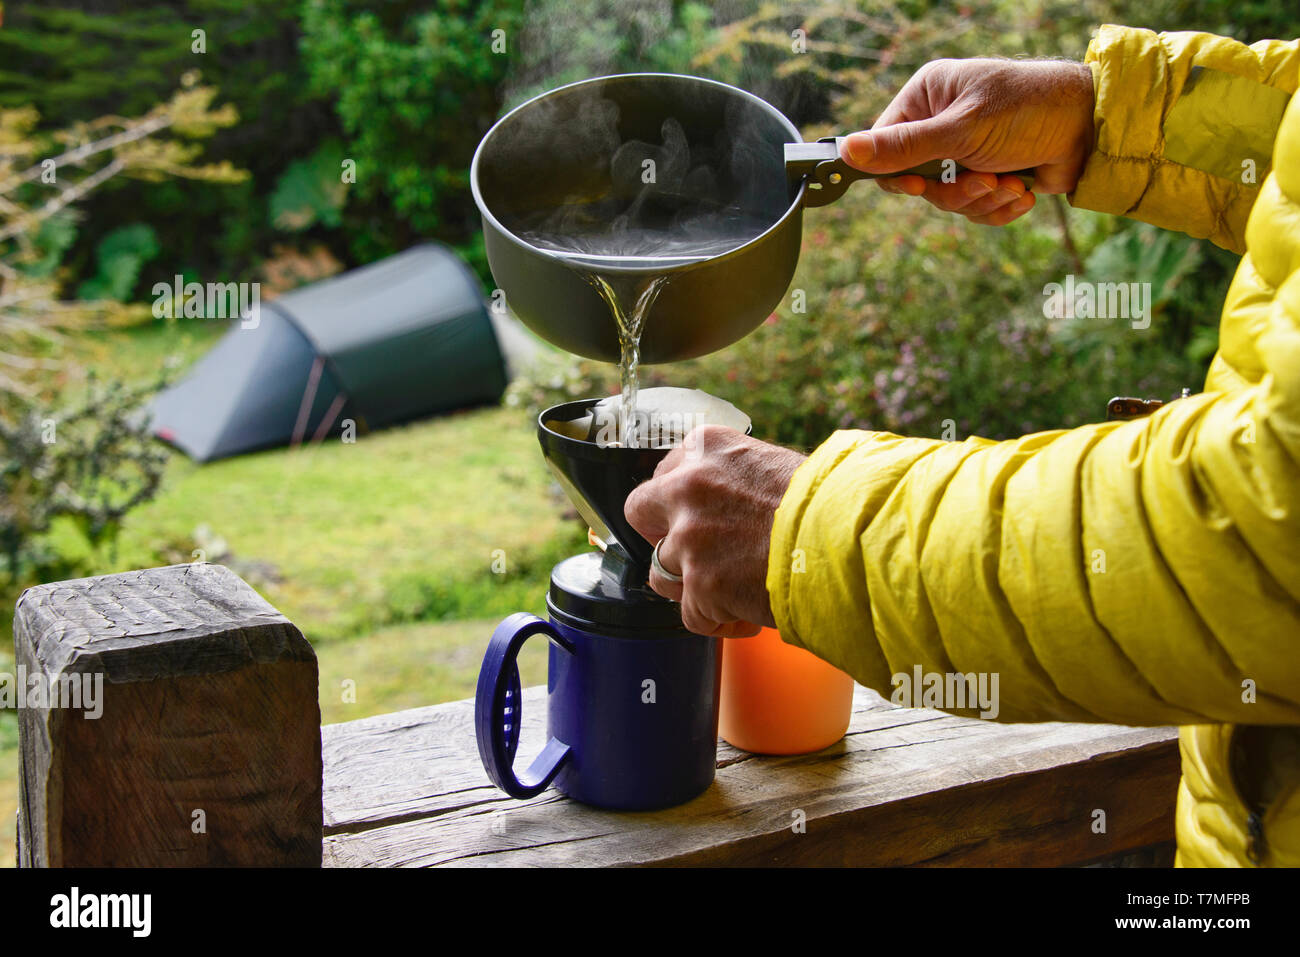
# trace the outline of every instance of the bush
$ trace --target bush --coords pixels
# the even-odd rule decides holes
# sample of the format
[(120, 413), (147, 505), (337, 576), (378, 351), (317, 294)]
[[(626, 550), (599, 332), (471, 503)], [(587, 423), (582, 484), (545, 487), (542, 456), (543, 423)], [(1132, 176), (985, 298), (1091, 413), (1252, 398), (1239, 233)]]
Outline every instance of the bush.
[[(27, 581), (53, 581), (92, 573), (98, 562), (92, 552), (114, 540), (126, 513), (156, 495), (168, 458), (168, 451), (156, 442), (140, 418), (141, 405), (155, 389), (129, 389), (117, 383), (102, 385), (92, 382), (86, 398), (71, 408), (54, 414), (12, 394), (0, 412), (0, 582), (8, 586)], [(60, 520), (75, 532), (83, 549), (53, 548), (46, 536)]]

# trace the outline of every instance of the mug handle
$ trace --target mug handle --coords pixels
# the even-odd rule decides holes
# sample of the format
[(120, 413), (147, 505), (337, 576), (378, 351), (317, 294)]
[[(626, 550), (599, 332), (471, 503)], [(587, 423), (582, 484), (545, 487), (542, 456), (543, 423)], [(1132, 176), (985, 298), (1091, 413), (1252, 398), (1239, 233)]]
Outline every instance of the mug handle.
[(568, 653), (574, 649), (548, 622), (527, 613), (517, 613), (500, 622), (492, 635), (480, 671), (475, 700), (475, 724), (477, 744), (482, 763), (493, 783), (513, 797), (522, 799), (531, 798), (547, 788), (572, 753), (570, 746), (553, 737), (522, 774), (516, 776), (513, 767), (522, 721), (522, 697), (516, 657), (526, 639), (542, 633)]

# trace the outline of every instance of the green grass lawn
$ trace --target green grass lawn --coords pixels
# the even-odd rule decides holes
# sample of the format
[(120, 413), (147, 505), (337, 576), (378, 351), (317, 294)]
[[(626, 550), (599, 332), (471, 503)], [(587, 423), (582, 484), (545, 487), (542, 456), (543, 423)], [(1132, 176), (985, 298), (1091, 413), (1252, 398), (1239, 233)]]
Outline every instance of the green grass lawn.
[[(569, 510), (543, 465), (533, 429), (517, 410), (483, 407), (360, 436), (353, 445), (336, 442), (265, 452), (199, 466), (175, 454), (158, 498), (129, 515), (113, 554), (96, 557), (98, 572), (109, 572), (192, 560), (194, 549), (207, 548), (207, 559), (229, 565), (302, 629), (320, 660), (322, 717), (330, 723), (472, 695), (483, 648), (499, 617), (519, 609), (543, 615), (547, 576), (554, 561), (587, 547), (585, 529), (564, 514)], [(180, 330), (159, 323), (126, 333), (102, 334), (84, 344), (81, 360), (108, 374), (131, 380), (149, 376), (170, 353), (190, 360), (211, 344), (219, 328)], [(17, 764), (15, 715), (0, 713), (0, 865), (12, 864)], [(545, 680), (545, 648), (532, 641), (521, 659), (525, 684)], [(0, 643), (0, 671), (13, 671), (11, 645)], [(342, 703), (343, 680), (356, 681), (356, 704)], [(494, 558), (504, 559), (504, 573), (493, 572)], [(75, 548), (71, 535), (62, 535), (62, 547)], [(17, 595), (5, 595), (9, 612)]]
[[(334, 723), (371, 715), (473, 696), (484, 647), (499, 618), (398, 626), (376, 631), (364, 639), (332, 644), (320, 650), (320, 686), (323, 723)], [(519, 657), (521, 679), (526, 686), (546, 681), (546, 643), (540, 639), (527, 642)], [(355, 680), (355, 703), (343, 702), (344, 680)]]
[[(574, 522), (561, 522), (562, 502), (553, 495), (532, 432), (515, 411), (492, 408), (459, 413), (361, 437), (355, 444), (332, 443), (266, 452), (198, 466), (177, 456), (160, 497), (134, 513), (120, 538), (112, 571), (191, 560), (196, 549), (241, 573), (318, 644), (354, 639), (387, 625), (418, 621), (487, 617), (525, 601), (536, 611), (542, 607), (532, 587), (565, 549), (581, 548), (582, 534)], [(493, 574), (493, 557), (504, 559), (505, 574)]]

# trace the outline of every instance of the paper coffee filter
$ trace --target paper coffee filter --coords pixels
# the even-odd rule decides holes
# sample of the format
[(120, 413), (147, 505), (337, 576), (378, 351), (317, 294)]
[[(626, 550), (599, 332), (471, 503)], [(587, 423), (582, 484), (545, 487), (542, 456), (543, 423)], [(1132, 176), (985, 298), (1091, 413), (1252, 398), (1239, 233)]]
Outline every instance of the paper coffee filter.
[[(675, 387), (655, 387), (639, 390), (636, 403), (637, 436), (651, 446), (677, 445), (697, 426), (705, 424), (722, 425), (745, 433), (751, 426), (751, 419), (731, 403), (701, 390)], [(610, 439), (616, 436), (622, 401), (621, 395), (613, 395), (599, 401), (593, 408), (592, 414), (567, 422), (548, 423), (548, 427), (574, 438), (598, 441), (603, 431)]]

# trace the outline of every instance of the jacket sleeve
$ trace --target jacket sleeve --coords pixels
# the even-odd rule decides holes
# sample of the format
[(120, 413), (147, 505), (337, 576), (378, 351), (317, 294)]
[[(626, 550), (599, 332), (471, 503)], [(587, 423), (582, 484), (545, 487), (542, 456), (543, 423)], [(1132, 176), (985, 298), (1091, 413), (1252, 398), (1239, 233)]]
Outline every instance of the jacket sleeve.
[(1289, 98), (1297, 90), (1300, 41), (1263, 40), (1250, 46), (1212, 34), (1189, 32), (1161, 33), (1108, 25), (1101, 27), (1089, 46), (1085, 61), (1092, 67), (1095, 93), (1095, 145), (1070, 201), (1075, 206), (1129, 217), (1210, 240), (1237, 253), (1243, 252), (1246, 219), (1267, 173), (1275, 135)]
[(1300, 724), (1300, 296), (1300, 271), (1278, 288), (1257, 343), (1265, 367), (1256, 385), (1179, 399), (1141, 420), (1097, 424), (999, 442), (980, 439), (951, 442), (858, 431), (838, 431), (799, 468), (775, 516), (767, 583), (780, 634), (890, 698), (894, 675), (922, 672), (998, 674), (999, 721), (1090, 720), (1142, 725), (1230, 722), (1257, 724)]

